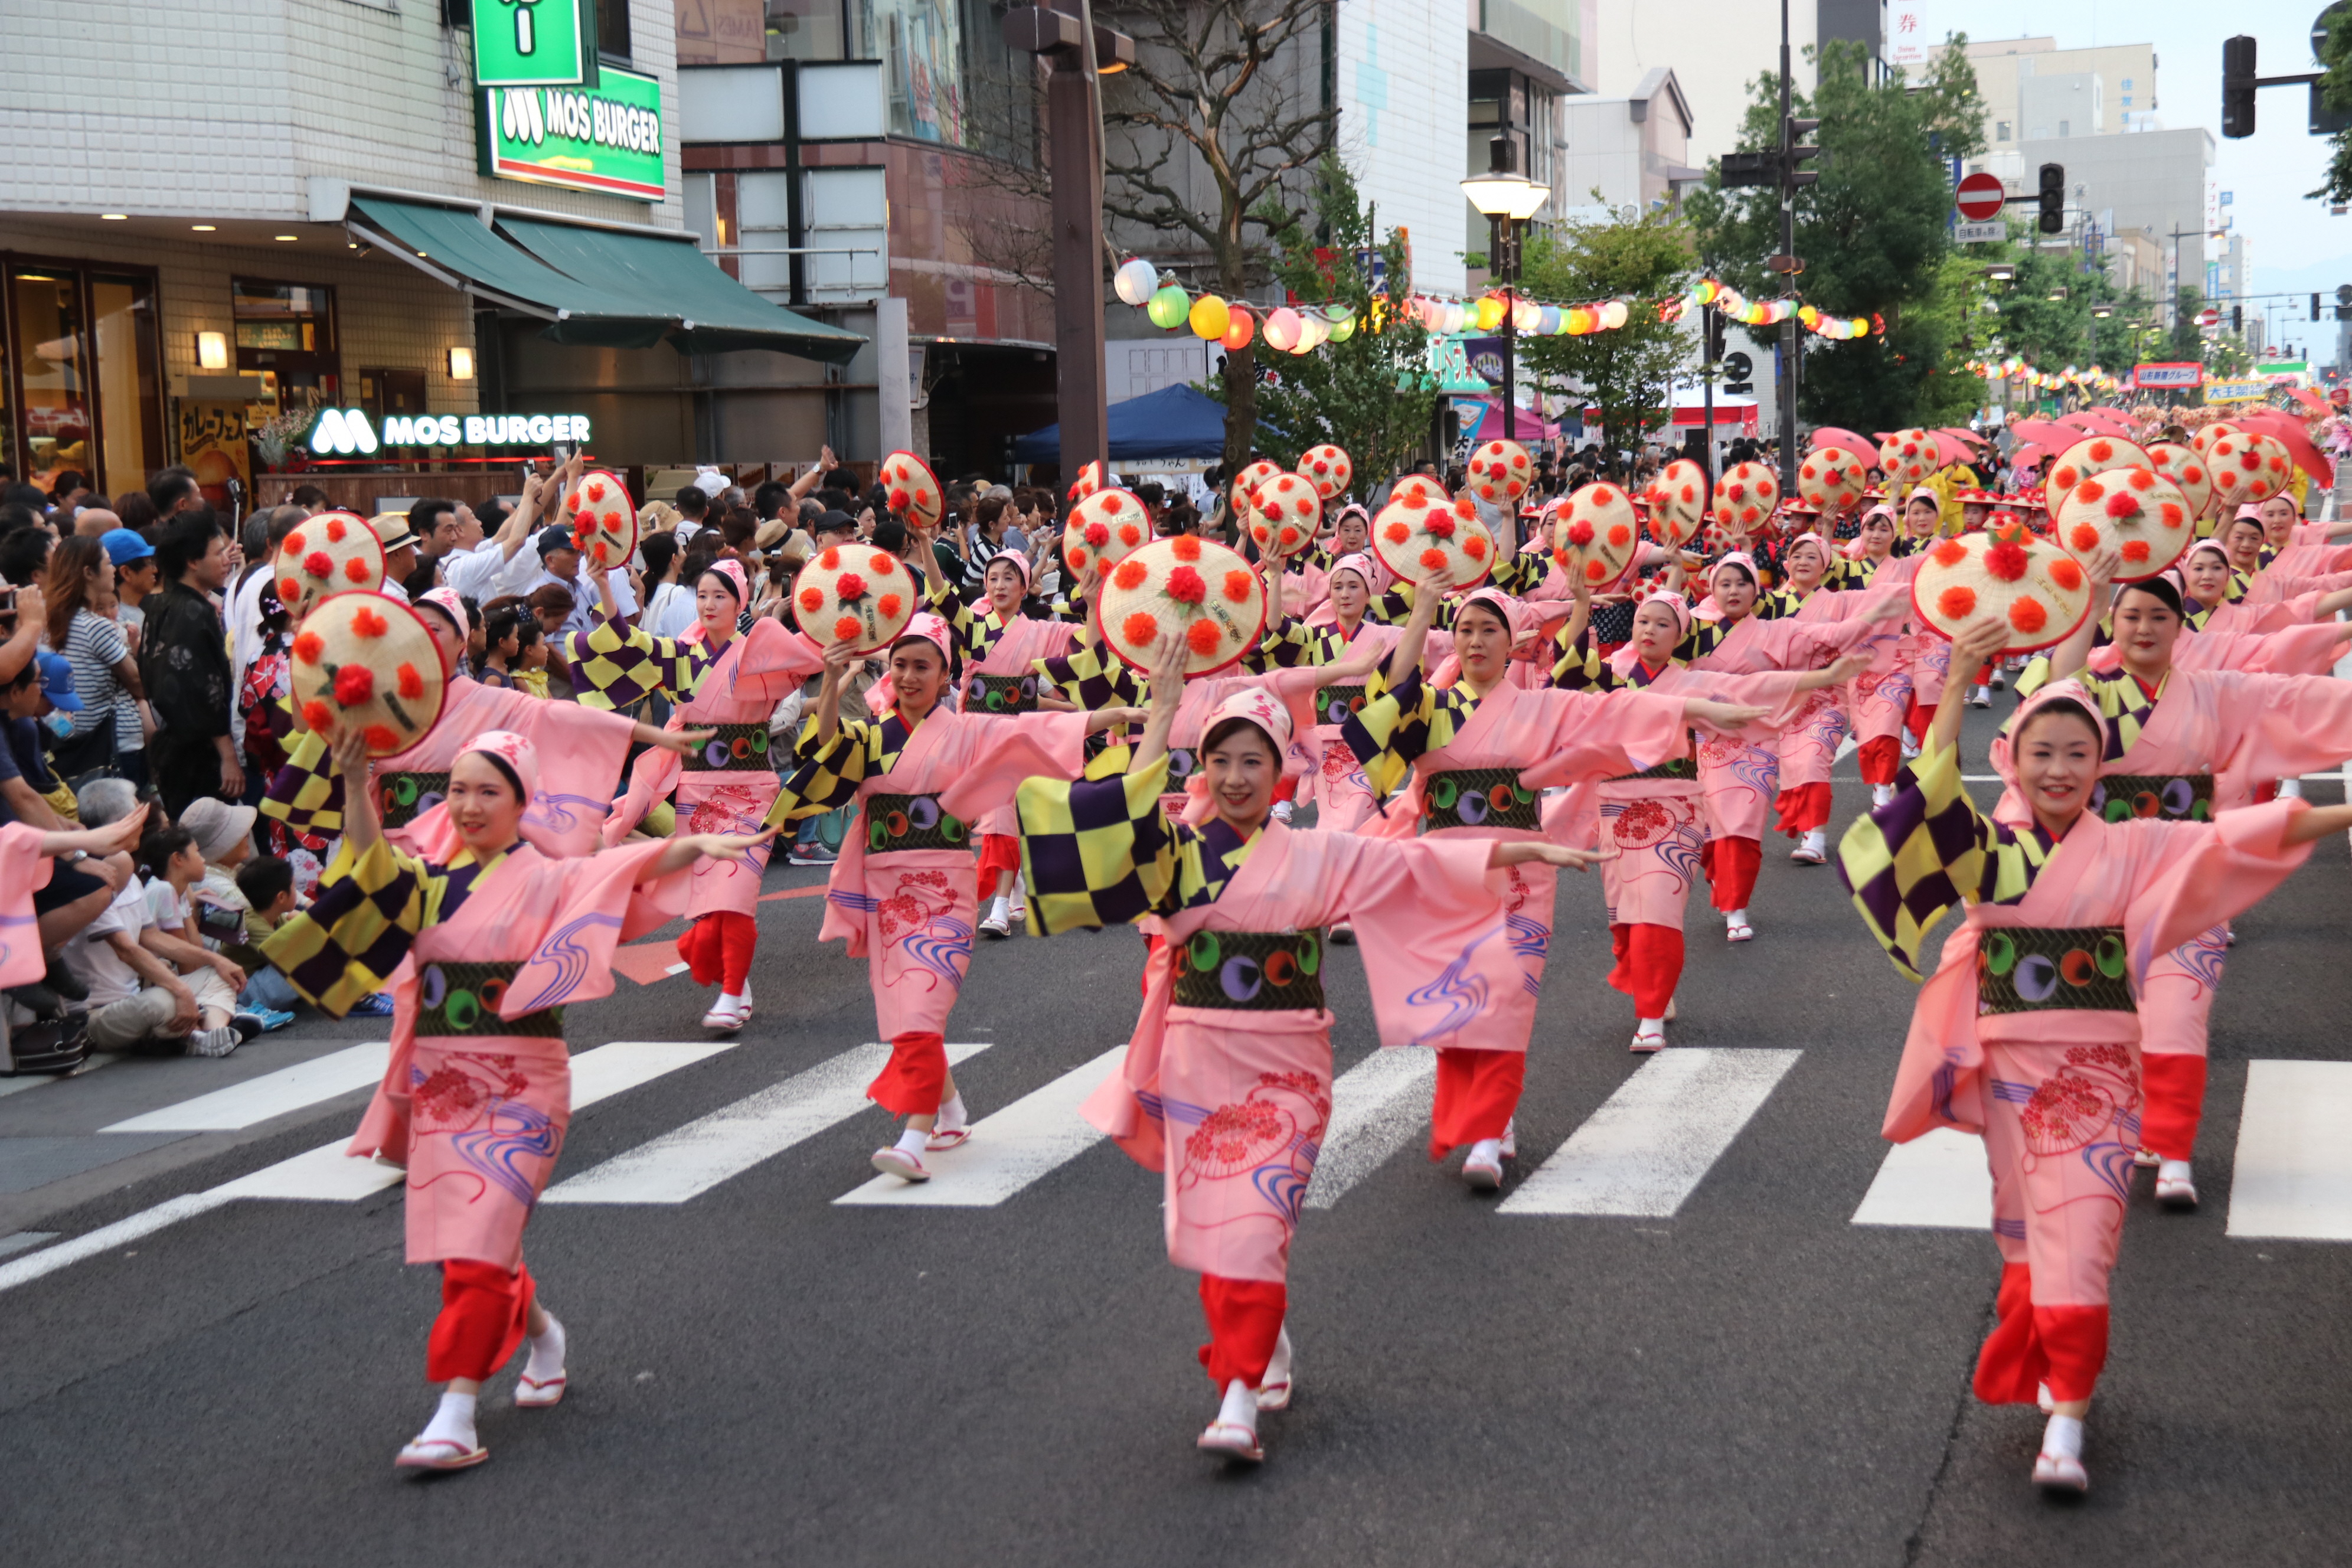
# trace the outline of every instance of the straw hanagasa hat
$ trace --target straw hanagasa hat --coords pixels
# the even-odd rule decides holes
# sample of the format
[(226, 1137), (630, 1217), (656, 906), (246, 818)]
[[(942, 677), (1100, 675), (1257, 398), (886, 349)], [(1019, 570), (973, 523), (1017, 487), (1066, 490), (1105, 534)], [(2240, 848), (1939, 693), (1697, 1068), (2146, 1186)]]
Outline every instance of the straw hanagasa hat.
[(1225, 546), (1188, 534), (1150, 541), (1113, 568), (1097, 601), (1097, 629), (1106, 645), (1128, 665), (1148, 671), (1153, 667), (1158, 641), (1167, 635), (1182, 635), (1187, 646), (1186, 676), (1212, 674), (1236, 662), (1260, 640), (1267, 609), (1262, 581), (1243, 557)]
[(921, 595), (910, 572), (895, 554), (868, 545), (848, 544), (826, 548), (804, 566), (794, 580), (793, 602), (796, 620), (803, 633), (821, 647), (845, 641), (863, 653), (889, 647), (902, 633), (920, 605)]
[(2196, 513), (2180, 489), (2150, 468), (2113, 469), (2077, 483), (2054, 514), (2053, 533), (2056, 542), (2079, 558), (2086, 558), (2103, 545), (2115, 545), (2122, 557), (2116, 582), (2129, 583), (2150, 579), (2172, 565), (2194, 541)]
[(2053, 646), (2073, 633), (2089, 613), (2093, 595), (2086, 572), (2070, 553), (2013, 522), (1940, 541), (1929, 552), (1911, 586), (1914, 610), (1922, 622), (1945, 637), (1953, 639), (1967, 624), (1988, 613), (2002, 616), (2011, 637), (2000, 654), (2022, 653)]
[(302, 621), (291, 646), (289, 700), (306, 728), (323, 736), (354, 724), (363, 728), (370, 755), (383, 758), (410, 749), (430, 731), (441, 713), (448, 674), (430, 630), (407, 605), (378, 593), (350, 592), (325, 597)]
[(324, 598), (334, 594), (380, 591), (384, 576), (384, 553), (373, 528), (353, 513), (329, 510), (310, 517), (285, 538), (275, 562), (278, 596), (293, 622), (299, 623)]
[(1097, 491), (1074, 505), (1062, 534), (1063, 558), (1074, 574), (1084, 572), (1091, 563), (1108, 570), (1150, 540), (1152, 531), (1149, 515), (1139, 500), (1124, 489), (1111, 488)]

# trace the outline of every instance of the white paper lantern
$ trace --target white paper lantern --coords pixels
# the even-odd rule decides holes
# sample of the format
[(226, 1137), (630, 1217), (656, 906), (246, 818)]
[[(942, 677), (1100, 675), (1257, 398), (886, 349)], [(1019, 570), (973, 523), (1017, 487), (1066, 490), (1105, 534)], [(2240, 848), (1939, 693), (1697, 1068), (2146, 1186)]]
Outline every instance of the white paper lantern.
[(1115, 289), (1119, 299), (1130, 306), (1140, 307), (1148, 301), (1159, 286), (1158, 273), (1152, 264), (1136, 257), (1124, 262), (1115, 272)]
[(1626, 323), (1629, 313), (1627, 306), (1623, 300), (1612, 300), (1604, 304), (1601, 312), (1601, 325), (1608, 330), (1622, 329)]
[(1312, 352), (1328, 339), (1328, 324), (1319, 312), (1311, 310), (1300, 312), (1298, 340), (1291, 351), (1294, 354), (1304, 355)]

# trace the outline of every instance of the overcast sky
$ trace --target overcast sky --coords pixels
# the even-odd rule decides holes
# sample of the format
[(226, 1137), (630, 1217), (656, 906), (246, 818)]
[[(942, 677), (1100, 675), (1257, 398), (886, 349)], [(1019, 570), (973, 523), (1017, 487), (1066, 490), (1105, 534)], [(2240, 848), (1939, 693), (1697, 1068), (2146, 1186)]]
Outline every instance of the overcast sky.
[(2223, 39), (2242, 31), (2259, 40), (2259, 69), (2267, 76), (2310, 71), (2309, 30), (2325, 0), (2231, 0), (2222, 5), (2179, 0), (1903, 0), (1922, 5), (1931, 37), (1963, 29), (1973, 39), (2053, 36), (2061, 48), (2142, 42), (2154, 44), (2158, 58), (2158, 115), (2167, 129), (2202, 125), (2217, 136), (2216, 183), (2235, 198), (2224, 213), (2249, 239), (2254, 291), (2306, 290), (2352, 282), (2352, 216), (2330, 216), (2326, 205), (2303, 199), (2322, 180), (2327, 158), (2327, 141), (2306, 133), (2307, 88), (2272, 88), (2258, 93), (2258, 130), (2252, 139), (2220, 139), (2220, 84)]

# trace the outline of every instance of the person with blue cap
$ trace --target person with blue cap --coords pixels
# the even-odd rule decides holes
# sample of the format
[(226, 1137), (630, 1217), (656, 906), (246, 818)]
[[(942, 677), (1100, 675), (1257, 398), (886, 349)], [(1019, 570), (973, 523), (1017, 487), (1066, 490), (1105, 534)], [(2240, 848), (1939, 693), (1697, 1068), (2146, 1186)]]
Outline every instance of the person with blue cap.
[(142, 600), (157, 590), (160, 581), (153, 546), (141, 533), (127, 528), (118, 528), (101, 536), (100, 542), (116, 572), (119, 618), (130, 637), (134, 654), (144, 620)]

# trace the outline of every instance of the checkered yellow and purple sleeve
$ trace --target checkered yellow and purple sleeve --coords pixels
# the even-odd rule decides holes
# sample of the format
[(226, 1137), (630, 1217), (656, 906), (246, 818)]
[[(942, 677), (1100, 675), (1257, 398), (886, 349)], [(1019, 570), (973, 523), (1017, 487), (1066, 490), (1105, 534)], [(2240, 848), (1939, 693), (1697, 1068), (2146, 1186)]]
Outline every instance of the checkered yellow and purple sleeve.
[(782, 778), (778, 797), (763, 819), (765, 826), (775, 827), (822, 815), (849, 803), (865, 779), (882, 771), (881, 724), (859, 721), (842, 721), (830, 741), (820, 739), (816, 716), (806, 720), (794, 747), (793, 771)]
[(320, 894), (309, 910), (285, 921), (259, 944), (261, 951), (303, 995), (330, 1015), (341, 1017), (363, 998), (379, 991), (405, 957), (415, 937), (436, 920), (446, 881), (423, 861), (402, 854), (382, 838), (357, 855), (346, 840), (322, 878)]
[(1183, 839), (1193, 836), (1164, 816), (1160, 801), (1169, 784), (1165, 757), (1150, 765), (1114, 778), (1074, 782), (1036, 776), (1022, 782), (1015, 794), (1024, 873), (1029, 896), (1029, 928), (1034, 935), (1129, 923), (1148, 914), (1171, 912), (1178, 906)]
[(666, 692), (675, 702), (692, 697), (705, 666), (689, 645), (677, 639), (656, 637), (616, 620), (600, 619), (587, 632), (567, 634), (559, 639), (558, 654), (565, 662), (576, 700), (584, 706), (610, 710), (630, 710), (656, 691)]
[(1034, 659), (1032, 668), (1062, 696), (1085, 711), (1095, 711), (1107, 707), (1144, 705), (1148, 694), (1140, 676), (1124, 662), (1097, 645), (1074, 646), (1066, 656)]
[(1402, 681), (1391, 686), (1386, 668), (1375, 668), (1367, 678), (1365, 704), (1342, 721), (1342, 739), (1360, 762), (1373, 793), (1383, 799), (1402, 789), (1416, 759), (1450, 742), (1474, 706), (1459, 688), (1438, 689), (1425, 682), (1418, 670), (1409, 672)]
[(333, 768), (327, 742), (316, 733), (305, 731), (296, 737), (288, 752), (288, 760), (275, 773), (258, 807), (262, 816), (285, 823), (291, 832), (307, 836), (333, 836), (342, 828), (342, 780)]
[(1600, 652), (1589, 626), (1573, 639), (1567, 638), (1565, 626), (1552, 635), (1555, 647), (1559, 650), (1552, 669), (1552, 684), (1563, 689), (1604, 691), (1613, 689), (1622, 684), (1613, 668)]
[(1496, 563), (1490, 573), (1488, 584), (1507, 594), (1522, 597), (1545, 582), (1553, 563), (1548, 551), (1521, 551), (1511, 553)]
[(1964, 902), (2011, 903), (2023, 897), (2053, 852), (2034, 832), (2020, 835), (1979, 813), (1962, 783), (1957, 745), (1916, 759), (1899, 773), (1894, 798), (1854, 822), (1843, 836), (1839, 851), (1839, 874), (1865, 923), (1901, 973), (1919, 981), (1918, 955), (1926, 939), (1948, 911)]

